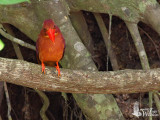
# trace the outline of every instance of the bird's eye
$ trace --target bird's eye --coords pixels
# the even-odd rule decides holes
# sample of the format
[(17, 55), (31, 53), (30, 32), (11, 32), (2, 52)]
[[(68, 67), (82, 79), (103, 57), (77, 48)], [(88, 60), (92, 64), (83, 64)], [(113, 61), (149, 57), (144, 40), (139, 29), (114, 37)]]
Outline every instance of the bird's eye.
[(44, 32), (46, 32), (48, 30), (45, 28), (43, 28)]

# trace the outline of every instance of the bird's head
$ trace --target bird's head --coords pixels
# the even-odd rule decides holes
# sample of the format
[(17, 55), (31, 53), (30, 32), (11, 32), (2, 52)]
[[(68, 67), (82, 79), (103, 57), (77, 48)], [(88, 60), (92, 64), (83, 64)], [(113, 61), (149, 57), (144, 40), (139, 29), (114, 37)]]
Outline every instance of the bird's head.
[(55, 41), (56, 29), (55, 25), (52, 19), (47, 19), (49, 20), (45, 20), (43, 24), (43, 28), (46, 34), (50, 39), (53, 43)]

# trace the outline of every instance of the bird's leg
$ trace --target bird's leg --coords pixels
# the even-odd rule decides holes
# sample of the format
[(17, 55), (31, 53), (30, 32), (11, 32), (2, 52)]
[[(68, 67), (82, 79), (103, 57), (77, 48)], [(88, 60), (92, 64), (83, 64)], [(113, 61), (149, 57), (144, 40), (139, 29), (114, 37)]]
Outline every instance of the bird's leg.
[(42, 73), (46, 74), (45, 73), (45, 66), (43, 62), (41, 63), (42, 69)]
[(56, 69), (58, 72), (58, 78), (60, 75), (60, 69), (57, 61), (56, 63)]

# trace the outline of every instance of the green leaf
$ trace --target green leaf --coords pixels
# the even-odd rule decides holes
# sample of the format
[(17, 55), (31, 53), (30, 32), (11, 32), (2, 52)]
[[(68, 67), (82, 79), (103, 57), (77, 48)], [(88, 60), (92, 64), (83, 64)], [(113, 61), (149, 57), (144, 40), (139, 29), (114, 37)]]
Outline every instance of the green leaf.
[(23, 2), (30, 2), (30, 0), (0, 0), (0, 4), (3, 5), (8, 5), (15, 4)]
[(0, 51), (4, 48), (5, 44), (3, 43), (1, 39), (0, 40)]

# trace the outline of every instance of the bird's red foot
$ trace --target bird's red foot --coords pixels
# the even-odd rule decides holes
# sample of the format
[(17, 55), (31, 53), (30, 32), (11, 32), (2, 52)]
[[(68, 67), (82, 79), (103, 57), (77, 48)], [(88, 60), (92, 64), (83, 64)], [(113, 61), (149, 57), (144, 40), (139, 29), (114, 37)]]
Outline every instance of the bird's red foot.
[(60, 69), (57, 61), (56, 63), (57, 67), (56, 65), (56, 69), (58, 72), (58, 78), (60, 75)]
[(45, 73), (45, 66), (43, 62), (42, 61), (41, 67), (42, 65), (42, 73), (46, 74)]

